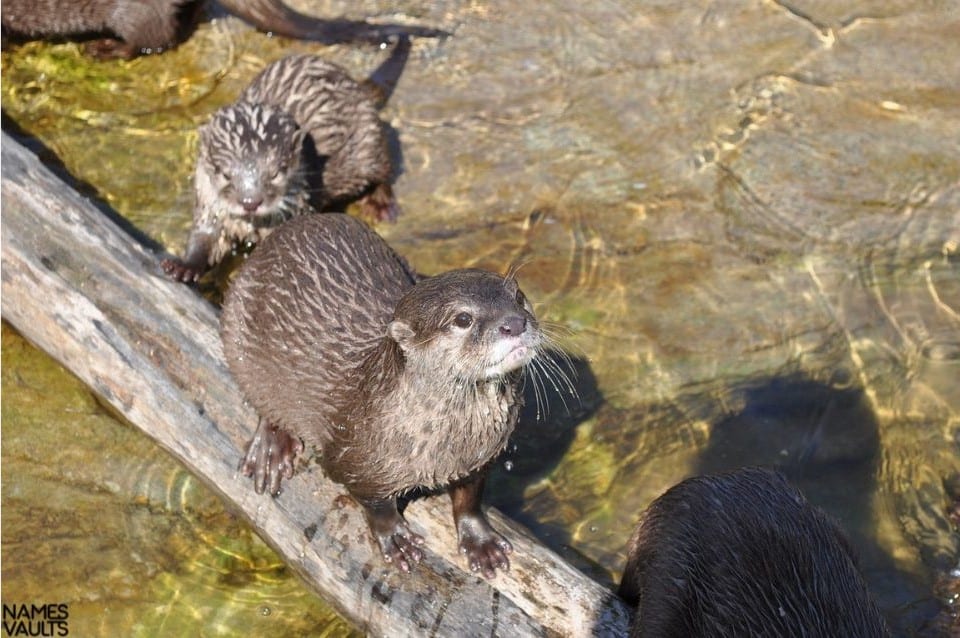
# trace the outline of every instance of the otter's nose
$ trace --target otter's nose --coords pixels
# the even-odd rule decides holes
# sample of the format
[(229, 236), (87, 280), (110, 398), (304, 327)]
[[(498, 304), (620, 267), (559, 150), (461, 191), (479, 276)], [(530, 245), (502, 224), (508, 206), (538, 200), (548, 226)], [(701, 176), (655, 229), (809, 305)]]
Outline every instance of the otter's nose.
[(522, 334), (526, 328), (526, 320), (524, 316), (512, 315), (506, 318), (499, 327), (500, 334), (507, 336), (514, 336)]
[(263, 197), (245, 197), (241, 199), (241, 204), (246, 211), (252, 213), (256, 211), (263, 202)]

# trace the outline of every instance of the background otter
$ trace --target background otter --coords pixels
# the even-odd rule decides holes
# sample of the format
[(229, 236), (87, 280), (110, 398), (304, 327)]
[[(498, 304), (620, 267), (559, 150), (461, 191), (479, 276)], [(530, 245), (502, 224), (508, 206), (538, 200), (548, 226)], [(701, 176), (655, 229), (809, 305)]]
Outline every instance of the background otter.
[(261, 422), (240, 467), (254, 478), (255, 490), (278, 493), (282, 477), (290, 477), (304, 444), (319, 447), (322, 466), (331, 478), (343, 484), (363, 509), (385, 559), (405, 571), (422, 558), (420, 537), (409, 529), (397, 508), (397, 496), (416, 490), (449, 490), (461, 548), (472, 568), (491, 578), (497, 568), (507, 568), (511, 545), (489, 525), (479, 506), (486, 466), (504, 448), (517, 420), (521, 400), (518, 385), (521, 369), (540, 352), (542, 338), (537, 319), (514, 279), (479, 270), (457, 270), (418, 281), (402, 259), (364, 223), (342, 214), (300, 216), (282, 225), (247, 259), (227, 293), (220, 322), (226, 360), (245, 396), (261, 415)]
[(619, 593), (629, 604), (638, 605), (631, 636), (681, 637), (716, 636), (799, 636), (824, 638), (889, 635), (889, 631), (858, 570), (852, 549), (839, 526), (807, 501), (781, 474), (757, 468), (748, 468), (725, 474), (697, 477), (680, 482), (654, 501), (643, 514), (628, 546), (628, 557)]
[[(141, 53), (153, 53), (174, 46), (183, 27), (181, 19), (197, 1), (192, 0), (13, 0), (4, 0), (2, 8), (2, 23), (5, 31), (32, 37), (63, 36), (110, 32), (119, 36), (120, 40), (109, 38), (94, 41), (89, 48), (89, 53), (102, 58), (129, 58)], [(232, 13), (243, 18), (261, 30), (289, 37), (312, 40), (330, 44), (354, 41), (383, 42), (398, 36), (440, 37), (447, 34), (439, 29), (393, 24), (373, 24), (363, 21), (320, 19), (297, 13), (278, 0), (220, 0), (220, 4)]]
[(399, 213), (389, 181), (394, 175), (383, 126), (377, 112), (399, 75), (410, 51), (410, 39), (400, 38), (388, 59), (362, 85), (353, 80), (342, 68), (314, 55), (294, 55), (275, 62), (259, 73), (234, 103), (218, 110), (201, 129), (195, 173), (196, 196), (193, 225), (183, 259), (163, 259), (161, 268), (177, 281), (193, 281), (224, 258), (237, 244), (255, 244), (285, 219), (314, 210), (327, 210), (360, 197), (361, 213), (372, 219), (394, 219)]

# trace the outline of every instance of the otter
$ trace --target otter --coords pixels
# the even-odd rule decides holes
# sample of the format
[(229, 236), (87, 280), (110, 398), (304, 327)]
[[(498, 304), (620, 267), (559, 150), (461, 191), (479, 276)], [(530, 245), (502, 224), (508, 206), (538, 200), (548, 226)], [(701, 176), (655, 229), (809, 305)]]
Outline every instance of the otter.
[(308, 447), (317, 448), (322, 469), (361, 505), (384, 560), (406, 571), (422, 559), (422, 538), (410, 529), (398, 509), (397, 498), (425, 491), (448, 490), (461, 549), (472, 569), (492, 579), (497, 569), (509, 569), (510, 543), (492, 528), (480, 508), (484, 477), (493, 459), (503, 450), (519, 416), (522, 399), (519, 384), (524, 368), (540, 354), (544, 339), (533, 310), (514, 278), (476, 269), (462, 269), (421, 278), (364, 222), (340, 213), (294, 217), (268, 236), (242, 265), (227, 292), (221, 317), (221, 335), (226, 361), (243, 394), (262, 419), (239, 468), (254, 479), (254, 490), (278, 495), (282, 478), (292, 477), (298, 456)]
[(758, 468), (745, 468), (731, 473), (690, 478), (669, 489), (646, 509), (631, 539), (619, 595), (638, 610), (630, 636), (683, 637), (720, 637), (801, 636), (809, 638), (889, 636), (888, 629), (859, 572), (854, 553), (840, 526), (811, 504), (781, 474)]
[(236, 102), (218, 110), (199, 131), (199, 148), (194, 178), (196, 193), (193, 224), (183, 259), (164, 259), (160, 266), (174, 280), (192, 283), (239, 245), (255, 245), (284, 220), (303, 213), (336, 209), (358, 197), (362, 216), (377, 220), (393, 220), (400, 214), (390, 183), (393, 172), (383, 124), (377, 113), (390, 91), (389, 80), (397, 78), (410, 50), (409, 38), (399, 38), (389, 58), (362, 84), (355, 81), (340, 67), (317, 56), (303, 54), (286, 57), (267, 66), (242, 93)]
[[(140, 54), (156, 53), (174, 46), (183, 27), (182, 19), (199, 0), (27, 0), (4, 0), (1, 15), (4, 32), (31, 37), (65, 36), (112, 33), (121, 39), (107, 38), (92, 41), (87, 48), (89, 54), (102, 59), (130, 58)], [(260, 30), (294, 38), (312, 40), (327, 44), (361, 41), (381, 43), (400, 36), (443, 37), (449, 34), (441, 30), (423, 27), (394, 24), (379, 24), (341, 19), (329, 20), (311, 17), (294, 11), (279, 0), (220, 0), (220, 4), (230, 12), (244, 19)]]

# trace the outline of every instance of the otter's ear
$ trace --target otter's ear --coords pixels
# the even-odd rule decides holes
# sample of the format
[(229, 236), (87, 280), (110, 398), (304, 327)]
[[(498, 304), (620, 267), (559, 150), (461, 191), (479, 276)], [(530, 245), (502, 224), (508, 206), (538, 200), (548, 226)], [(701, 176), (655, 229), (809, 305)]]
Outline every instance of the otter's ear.
[(408, 347), (411, 339), (414, 337), (415, 333), (407, 322), (400, 320), (393, 320), (388, 327), (388, 335), (405, 351)]

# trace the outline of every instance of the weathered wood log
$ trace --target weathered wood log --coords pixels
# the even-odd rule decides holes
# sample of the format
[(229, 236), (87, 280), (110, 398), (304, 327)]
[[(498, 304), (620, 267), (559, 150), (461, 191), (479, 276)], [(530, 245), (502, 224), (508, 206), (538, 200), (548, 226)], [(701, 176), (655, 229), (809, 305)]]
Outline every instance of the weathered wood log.
[(491, 519), (516, 547), (511, 570), (489, 582), (465, 570), (456, 543), (448, 499), (434, 497), (414, 502), (405, 512), (413, 528), (427, 536), (426, 559), (407, 576), (384, 564), (376, 551), (359, 508), (317, 469), (298, 473), (277, 499), (255, 494), (249, 481), (236, 472), (243, 444), (255, 430), (256, 416), (243, 401), (222, 360), (215, 307), (187, 287), (167, 281), (158, 271), (156, 257), (55, 175), (5, 132), (2, 137), (2, 315), (28, 339), (62, 363), (133, 424), (159, 443), (238, 510), (305, 581), (359, 627), (373, 635), (512, 636), (541, 635), (625, 635), (628, 611), (608, 590), (583, 575), (500, 514), (491, 511)]

